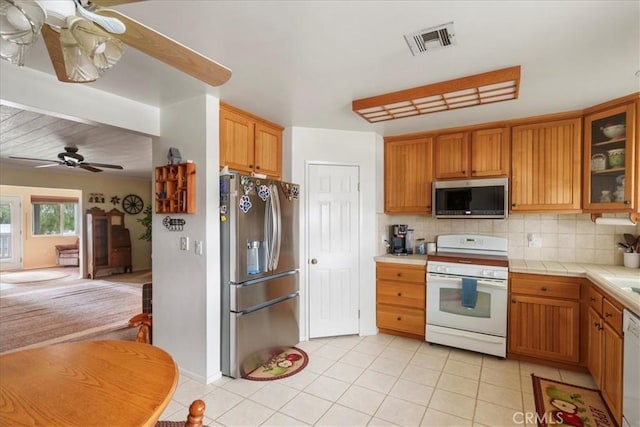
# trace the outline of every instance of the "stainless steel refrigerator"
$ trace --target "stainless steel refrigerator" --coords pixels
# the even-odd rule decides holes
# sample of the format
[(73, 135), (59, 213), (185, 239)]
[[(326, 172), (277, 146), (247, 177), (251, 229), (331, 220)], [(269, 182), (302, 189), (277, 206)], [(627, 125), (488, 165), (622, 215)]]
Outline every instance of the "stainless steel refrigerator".
[(298, 237), (299, 215), (298, 211), (299, 185), (237, 174), (220, 176), (221, 254), (222, 320), (221, 370), (223, 374), (236, 378), (249, 373), (286, 348), (299, 343), (299, 304)]

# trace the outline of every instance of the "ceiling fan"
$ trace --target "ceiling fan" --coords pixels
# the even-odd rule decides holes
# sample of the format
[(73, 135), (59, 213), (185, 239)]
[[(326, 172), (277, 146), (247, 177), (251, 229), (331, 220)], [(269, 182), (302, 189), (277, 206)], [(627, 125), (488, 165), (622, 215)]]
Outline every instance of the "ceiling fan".
[(63, 148), (65, 151), (57, 155), (58, 160), (41, 159), (33, 158), (9, 156), (12, 159), (43, 162), (47, 162), (51, 164), (35, 166), (37, 168), (49, 167), (62, 165), (63, 166), (74, 168), (78, 167), (93, 172), (102, 172), (102, 168), (116, 169), (123, 170), (123, 167), (119, 165), (115, 165), (99, 163), (87, 162), (84, 161), (84, 156), (78, 153), (78, 147), (68, 146)]
[(119, 60), (123, 53), (123, 44), (130, 46), (212, 86), (221, 86), (231, 77), (231, 70), (218, 63), (117, 11), (102, 8), (141, 0), (0, 0), (0, 34), (3, 40), (0, 57), (23, 66), (25, 51), (34, 43), (41, 31), (58, 80), (63, 82), (82, 83), (94, 81)]

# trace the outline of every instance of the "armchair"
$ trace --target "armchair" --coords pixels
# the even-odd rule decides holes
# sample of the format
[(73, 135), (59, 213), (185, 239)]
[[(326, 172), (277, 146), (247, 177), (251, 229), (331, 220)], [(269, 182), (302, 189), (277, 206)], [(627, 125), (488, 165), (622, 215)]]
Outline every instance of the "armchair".
[(56, 264), (64, 266), (79, 266), (79, 239), (76, 239), (76, 241), (74, 244), (60, 245), (55, 245), (56, 257)]

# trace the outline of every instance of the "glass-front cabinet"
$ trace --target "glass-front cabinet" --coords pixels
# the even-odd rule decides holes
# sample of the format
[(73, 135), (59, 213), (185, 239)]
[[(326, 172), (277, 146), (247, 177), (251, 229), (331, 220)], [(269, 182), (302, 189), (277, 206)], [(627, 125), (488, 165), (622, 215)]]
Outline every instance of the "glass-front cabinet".
[(635, 159), (636, 155), (635, 134), (636, 119), (635, 102), (585, 116), (585, 141), (583, 210), (587, 212), (597, 213), (610, 212), (633, 212), (637, 210), (636, 184), (638, 169)]

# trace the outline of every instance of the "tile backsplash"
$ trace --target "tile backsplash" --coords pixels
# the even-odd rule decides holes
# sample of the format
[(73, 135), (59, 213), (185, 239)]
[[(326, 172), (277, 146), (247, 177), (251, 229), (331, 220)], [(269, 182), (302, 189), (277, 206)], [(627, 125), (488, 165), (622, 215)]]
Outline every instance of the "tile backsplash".
[[(469, 233), (502, 236), (507, 238), (509, 257), (513, 259), (570, 262), (615, 265), (623, 265), (623, 251), (617, 248), (617, 242), (624, 241), (623, 234), (627, 232), (636, 236), (640, 233), (640, 226), (603, 225), (592, 222), (589, 214), (564, 214), (560, 215), (540, 214), (513, 214), (504, 220), (464, 219), (434, 219), (430, 216), (418, 215), (394, 215), (378, 214), (378, 253), (385, 253), (383, 238), (387, 237), (389, 224), (408, 224), (410, 229), (414, 230), (415, 239), (423, 238), (429, 242), (434, 242), (438, 234), (448, 234)], [(529, 247), (529, 238), (539, 239), (539, 247)]]

